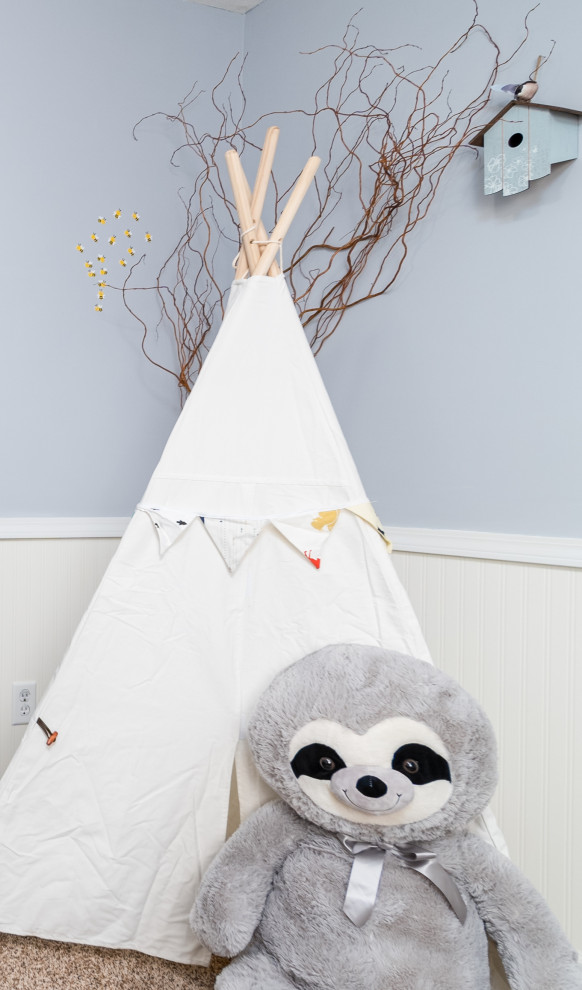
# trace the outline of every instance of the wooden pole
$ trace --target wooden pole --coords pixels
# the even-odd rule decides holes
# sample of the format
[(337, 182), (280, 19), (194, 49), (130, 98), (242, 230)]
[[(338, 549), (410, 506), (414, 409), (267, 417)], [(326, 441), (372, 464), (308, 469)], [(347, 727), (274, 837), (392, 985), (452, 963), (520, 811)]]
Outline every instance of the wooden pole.
[[(241, 248), (235, 274), (235, 279), (243, 279), (249, 269), (244, 248), (241, 244)], [(268, 236), (263, 223), (259, 221), (256, 227), (257, 236), (259, 242), (268, 242)], [(269, 270), (268, 274), (273, 277), (280, 274), (280, 269), (277, 262), (273, 262)], [(265, 243), (258, 243), (259, 251), (261, 254), (265, 247)], [(251, 196), (250, 189), (248, 186), (248, 198), (250, 202)]]
[(261, 216), (272, 168), (279, 135), (279, 127), (273, 126), (267, 130), (255, 182), (251, 207), (252, 216), (255, 221), (259, 223)]
[(248, 264), (249, 271), (252, 276), (260, 259), (259, 247), (254, 243), (256, 236), (255, 225), (252, 219), (250, 201), (248, 193), (248, 184), (238, 154), (235, 149), (230, 149), (225, 156), (228, 169), (241, 228), (241, 238)]
[(320, 158), (314, 156), (308, 160), (292, 191), (279, 219), (271, 235), (270, 241), (258, 261), (251, 270), (251, 275), (266, 275), (276, 257), (280, 243), (286, 234), (309, 187), (320, 163)]
[(544, 56), (540, 55), (537, 60), (536, 68), (532, 74), (531, 78), (534, 82), (537, 81), (537, 76), (540, 68), (544, 60)]
[[(256, 226), (255, 236), (258, 241), (267, 241), (267, 235), (261, 219), (260, 220), (272, 167), (279, 134), (279, 128), (274, 126), (267, 130), (255, 182), (254, 190), (251, 198), (250, 188), (244, 174), (247, 196), (250, 201), (250, 209), (251, 217)], [(246, 253), (242, 247), (236, 269), (235, 278), (243, 278), (249, 268)], [(269, 269), (269, 274), (273, 276), (280, 274), (279, 266), (274, 262)], [(259, 253), (262, 253), (263, 247), (259, 245)]]

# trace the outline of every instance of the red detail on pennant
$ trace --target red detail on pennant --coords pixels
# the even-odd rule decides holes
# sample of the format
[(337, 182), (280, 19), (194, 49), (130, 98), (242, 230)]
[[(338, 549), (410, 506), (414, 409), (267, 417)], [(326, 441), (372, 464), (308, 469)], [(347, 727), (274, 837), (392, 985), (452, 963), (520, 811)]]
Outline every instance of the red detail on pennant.
[(315, 567), (317, 569), (319, 569), (321, 561), (320, 558), (315, 558), (311, 557), (308, 551), (304, 551), (304, 554), (310, 561)]

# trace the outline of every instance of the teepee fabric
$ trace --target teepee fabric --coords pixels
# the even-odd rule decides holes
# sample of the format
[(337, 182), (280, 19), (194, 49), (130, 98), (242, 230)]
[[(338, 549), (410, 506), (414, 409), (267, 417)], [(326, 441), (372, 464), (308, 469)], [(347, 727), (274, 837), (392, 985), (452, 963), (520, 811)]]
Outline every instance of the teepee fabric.
[[(206, 963), (209, 955), (195, 940), (186, 921), (201, 875), (224, 841), (233, 758), (258, 695), (279, 670), (310, 651), (339, 641), (380, 644), (428, 659), (428, 651), (412, 609), (392, 567), (385, 535), (369, 503), (310, 351), (282, 275), (235, 282), (225, 320), (144, 495), (64, 659), (0, 785), (0, 929), (12, 933), (136, 950), (185, 963)], [(244, 810), (263, 798), (243, 760), (239, 784)], [(49, 748), (36, 716), (60, 734)]]

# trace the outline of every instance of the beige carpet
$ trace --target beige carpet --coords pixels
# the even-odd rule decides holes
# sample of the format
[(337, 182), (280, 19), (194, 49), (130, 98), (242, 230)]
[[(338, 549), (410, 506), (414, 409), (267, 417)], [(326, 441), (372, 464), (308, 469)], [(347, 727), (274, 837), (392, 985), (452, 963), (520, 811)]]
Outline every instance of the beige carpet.
[(225, 960), (213, 959), (210, 968), (181, 965), (134, 952), (47, 941), (31, 937), (19, 937), (0, 933), (0, 990), (94, 990), (99, 987), (108, 990), (212, 990), (217, 973), (226, 964)]

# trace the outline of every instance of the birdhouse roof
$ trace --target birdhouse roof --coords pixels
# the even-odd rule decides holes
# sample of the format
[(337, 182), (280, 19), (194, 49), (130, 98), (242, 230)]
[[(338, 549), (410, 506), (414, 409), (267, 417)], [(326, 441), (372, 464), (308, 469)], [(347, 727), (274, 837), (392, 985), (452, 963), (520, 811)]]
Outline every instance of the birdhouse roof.
[(517, 106), (521, 108), (525, 107), (548, 110), (561, 113), (569, 114), (575, 116), (582, 116), (582, 111), (557, 106), (513, 100), (506, 105), (470, 140), (469, 145), (477, 147), (483, 147), (485, 133), (492, 127), (512, 108)]

